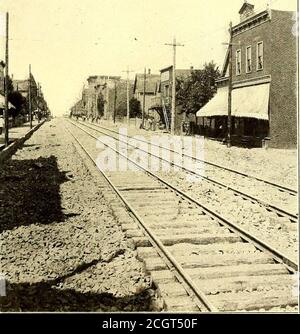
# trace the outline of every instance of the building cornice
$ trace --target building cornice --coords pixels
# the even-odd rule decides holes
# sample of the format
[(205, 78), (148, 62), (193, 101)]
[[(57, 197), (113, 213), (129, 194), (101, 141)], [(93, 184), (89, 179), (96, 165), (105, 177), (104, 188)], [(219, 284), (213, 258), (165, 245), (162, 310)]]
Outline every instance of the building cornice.
[(252, 16), (233, 27), (232, 30), (233, 36), (235, 36), (243, 32), (256, 27), (271, 20), (271, 11), (269, 10), (265, 10), (253, 16)]
[[(271, 75), (264, 75), (264, 76), (248, 79), (236, 81), (233, 81), (232, 85), (234, 90), (234, 88), (237, 88), (244, 87), (253, 85), (257, 85), (265, 83), (270, 83), (271, 81)], [(227, 77), (223, 77), (216, 80), (216, 83), (223, 83), (229, 80), (229, 79), (228, 75)]]
[(164, 68), (160, 70), (161, 73), (169, 70), (173, 69), (173, 65), (171, 65), (169, 66)]
[(228, 75), (227, 77), (222, 77), (218, 79), (215, 80), (216, 83), (225, 81), (229, 80), (229, 79)]
[(266, 83), (270, 83), (271, 81), (271, 75), (266, 75), (264, 76), (259, 77), (243, 80), (239, 81), (235, 81), (232, 83), (233, 87), (233, 88), (237, 88), (249, 86), (262, 84)]

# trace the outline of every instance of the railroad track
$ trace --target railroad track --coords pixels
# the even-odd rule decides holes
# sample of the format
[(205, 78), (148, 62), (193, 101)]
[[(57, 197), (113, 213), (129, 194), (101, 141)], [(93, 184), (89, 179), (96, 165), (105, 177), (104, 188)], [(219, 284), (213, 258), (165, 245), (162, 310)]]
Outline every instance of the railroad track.
[[(295, 196), (298, 194), (297, 190), (288, 187), (283, 185), (277, 184), (273, 182), (260, 178), (256, 176), (244, 173), (240, 171), (229, 168), (206, 160), (200, 159), (197, 157), (188, 154), (182, 153), (181, 154), (182, 156), (188, 158), (198, 161), (203, 163), (217, 168), (223, 170), (251, 179), (256, 180), (263, 183), (264, 184), (270, 185), (282, 192), (286, 192), (290, 194)], [(103, 126), (101, 126), (98, 124), (93, 124), (94, 126), (102, 129), (119, 135), (128, 138), (126, 139), (131, 139), (134, 137), (123, 134), (120, 134), (120, 132), (114, 130)], [(178, 152), (169, 148), (158, 145), (154, 144), (156, 143), (150, 143), (152, 144), (150, 145), (156, 146), (176, 154), (180, 154)], [(148, 144), (150, 144), (147, 140), (140, 139), (134, 138), (135, 140)], [(80, 124), (84, 124), (86, 123), (80, 122)]]
[[(104, 172), (98, 168), (112, 191), (122, 202), (126, 206), (126, 211), (119, 203), (115, 205), (116, 214), (123, 217), (127, 210), (134, 220), (124, 220), (122, 226), (128, 236), (135, 241), (138, 254), (144, 261), (165, 301), (166, 309), (170, 311), (251, 311), (266, 310), (295, 311), (298, 304), (297, 296), (293, 294), (293, 288), (296, 284), (294, 275), (298, 268), (297, 264), (275, 249), (204, 206), (198, 201), (129, 158), (103, 141), (103, 144), (135, 167), (137, 171), (113, 172)], [(72, 131), (68, 130), (76, 143), (95, 166), (95, 142), (98, 138), (79, 125), (72, 123)], [(79, 131), (79, 136), (73, 133)]]
[[(107, 131), (120, 135), (115, 131), (101, 126), (97, 126), (84, 123), (80, 121), (80, 124), (84, 126), (114, 139), (125, 144), (133, 149), (137, 149), (147, 154), (165, 162), (169, 163), (171, 165), (181, 169), (188, 173), (196, 176), (208, 182), (221, 188), (226, 189), (232, 191), (235, 195), (240, 197), (251, 202), (252, 203), (256, 203), (265, 208), (270, 212), (274, 212), (280, 217), (285, 217), (290, 221), (294, 223), (298, 223), (298, 213), (294, 212), (289, 212), (287, 208), (280, 207), (261, 198), (242, 191), (217, 180), (213, 177), (204, 175), (194, 170), (185, 167), (180, 164), (171, 161), (165, 158), (156, 155), (152, 153), (127, 142), (128, 141), (123, 141), (118, 138), (107, 133)], [(260, 179), (255, 179), (259, 181), (272, 187), (273, 187), (282, 193), (285, 193), (292, 197), (293, 201), (297, 203), (295, 199), (297, 195), (297, 192), (295, 192), (291, 189), (285, 188), (279, 185), (273, 184), (267, 181)], [(185, 154), (181, 154), (188, 158), (211, 165), (213, 165), (221, 169), (226, 169), (226, 168)], [(242, 175), (243, 178), (247, 178), (251, 180), (253, 177), (241, 173), (233, 170), (227, 169), (230, 173), (234, 173), (238, 175)], [(135, 141), (144, 143), (149, 144), (149, 142), (142, 139), (134, 138)], [(162, 148), (174, 153), (177, 154), (179, 153), (168, 148)], [(128, 139), (132, 139), (133, 138), (126, 135), (120, 134)], [(270, 197), (270, 192), (267, 192), (267, 197)], [(152, 145), (160, 147), (161, 146), (150, 143)], [(99, 130), (100, 128), (105, 130), (106, 132)]]

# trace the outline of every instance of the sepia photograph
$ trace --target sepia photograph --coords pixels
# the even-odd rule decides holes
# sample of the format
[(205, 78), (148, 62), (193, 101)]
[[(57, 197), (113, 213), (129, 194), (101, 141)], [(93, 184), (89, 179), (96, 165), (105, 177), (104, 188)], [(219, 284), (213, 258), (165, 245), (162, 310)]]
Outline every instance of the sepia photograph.
[[(0, 315), (41, 314), (92, 314), (103, 317), (98, 328), (134, 331), (139, 327), (154, 328), (193, 329), (199, 325), (201, 314), (244, 314), (275, 315), (299, 314), (299, 201), (298, 197), (299, 55), (299, 20), (297, 0), (150, 0), (0, 0)], [(148, 323), (139, 323), (134, 316), (151, 315)]]

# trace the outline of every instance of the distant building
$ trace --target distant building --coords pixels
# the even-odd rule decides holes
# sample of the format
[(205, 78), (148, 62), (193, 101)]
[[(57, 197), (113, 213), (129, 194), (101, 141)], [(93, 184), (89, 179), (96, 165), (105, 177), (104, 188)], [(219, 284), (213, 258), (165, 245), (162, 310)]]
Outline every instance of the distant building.
[[(160, 114), (162, 118), (166, 117), (162, 115), (168, 115), (169, 125), (171, 122), (170, 117), (171, 113), (172, 95), (173, 73), (173, 66), (168, 67), (161, 70), (159, 85), (158, 83), (156, 91), (156, 95), (151, 101), (151, 109), (156, 111)], [(177, 105), (175, 115), (175, 134), (181, 134), (182, 128), (182, 123), (185, 119), (185, 114), (181, 112), (180, 108)], [(194, 69), (192, 66), (190, 69), (176, 69), (176, 76), (175, 74), (176, 79), (186, 79), (191, 76), (191, 74)]]
[[(158, 74), (151, 74), (150, 70), (149, 69), (147, 75), (141, 74), (136, 74), (134, 83), (133, 92), (135, 98), (140, 102), (141, 108), (143, 111), (144, 95), (145, 95), (145, 108), (144, 106), (145, 113), (147, 116), (152, 103), (152, 98), (155, 96), (156, 92), (157, 86), (159, 83), (160, 79), (160, 75)], [(145, 94), (144, 93), (145, 90)]]
[[(122, 118), (127, 114), (127, 80), (123, 80), (120, 76), (112, 76), (101, 75), (97, 76), (91, 76), (87, 79), (88, 85), (82, 92), (82, 99), (74, 105), (72, 110), (75, 111), (77, 115), (85, 115), (85, 117), (92, 119), (97, 119), (102, 118), (106, 120), (113, 120), (114, 116)], [(131, 81), (129, 83), (129, 100), (133, 95), (133, 85)], [(100, 95), (104, 104), (103, 114), (100, 109)]]
[(83, 115), (83, 101), (81, 100), (79, 101), (77, 101), (73, 106), (72, 108), (71, 106), (71, 115), (74, 116), (78, 116), (78, 117)]
[(91, 76), (87, 79), (88, 83), (88, 88), (87, 92), (88, 98), (88, 110), (91, 112), (94, 107), (95, 110), (95, 106), (96, 94), (102, 93), (105, 101), (104, 108), (104, 114), (103, 118), (109, 120), (113, 119), (114, 108), (115, 90), (116, 85), (120, 81), (121, 77), (119, 76), (114, 76), (101, 75), (97, 76)]
[[(29, 91), (29, 79), (24, 79), (26, 80), (13, 80), (13, 84), (14, 90), (20, 92), (23, 97), (27, 98)], [(31, 87), (30, 85), (31, 91), (31, 96), (33, 97), (37, 96), (38, 91), (38, 87), (34, 77), (32, 74), (31, 79)]]
[[(254, 6), (245, 2), (239, 11), (240, 17), (240, 23), (234, 26), (232, 30), (233, 39), (232, 54), (233, 75), (232, 106), (232, 128), (233, 140), (242, 141), (249, 141), (256, 146), (260, 146), (264, 140), (268, 140), (271, 147), (284, 148), (296, 147), (297, 143), (297, 46), (296, 36), (292, 33), (295, 22), (295, 12), (290, 12), (267, 9), (258, 13), (254, 12)], [(225, 137), (228, 107), (229, 53), (227, 51), (221, 78), (217, 81), (218, 91), (214, 98), (203, 107), (196, 115), (201, 118), (198, 122), (203, 128), (206, 135), (213, 137)]]

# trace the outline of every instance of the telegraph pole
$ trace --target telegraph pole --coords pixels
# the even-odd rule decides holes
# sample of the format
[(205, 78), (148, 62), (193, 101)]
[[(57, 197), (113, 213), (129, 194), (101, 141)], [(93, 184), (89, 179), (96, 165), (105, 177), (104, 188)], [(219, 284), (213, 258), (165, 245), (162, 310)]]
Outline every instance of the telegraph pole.
[(127, 74), (127, 123), (129, 126), (130, 118), (130, 111), (129, 96), (129, 73), (134, 71), (129, 70), (129, 67), (127, 67), (127, 70), (122, 72), (126, 72)]
[(9, 125), (9, 117), (8, 113), (9, 109), (8, 100), (8, 90), (9, 70), (9, 21), (9, 14), (7, 11), (6, 16), (6, 42), (5, 61), (6, 62), (5, 69), (5, 103), (4, 118), (4, 122), (5, 134), (4, 132), (5, 138), (5, 146), (7, 147), (9, 144), (9, 129), (8, 131)]
[(128, 126), (130, 122), (130, 112), (129, 97), (129, 69), (127, 72), (127, 122)]
[(229, 60), (229, 74), (228, 93), (228, 110), (227, 129), (227, 147), (230, 148), (231, 146), (231, 138), (232, 118), (232, 74), (233, 76), (232, 69), (232, 22), (230, 22), (229, 29), (230, 36), (229, 47), (229, 56), (228, 54)]
[(176, 47), (179, 46), (185, 46), (182, 44), (178, 44), (176, 43), (176, 39), (174, 36), (173, 41), (173, 43), (165, 43), (165, 45), (172, 46), (173, 48), (173, 62), (172, 81), (172, 100), (171, 119), (171, 134), (174, 135), (175, 129), (175, 125), (176, 105)]
[(104, 118), (108, 117), (109, 119), (109, 84), (110, 76), (108, 76), (105, 78), (106, 86), (106, 103), (104, 107)]
[(37, 111), (38, 123), (40, 123), (40, 83), (38, 83), (37, 92)]
[(30, 126), (30, 130), (32, 127), (32, 113), (31, 96), (31, 64), (29, 64), (29, 84), (28, 91), (29, 107), (29, 116)]
[(114, 110), (113, 119), (113, 123), (115, 123), (116, 119), (116, 109), (117, 93), (117, 87), (116, 80), (114, 80)]
[(96, 85), (95, 88), (95, 118), (98, 123), (98, 91), (99, 85)]
[(142, 128), (144, 128), (145, 112), (145, 101), (146, 85), (146, 68), (144, 68), (144, 74), (143, 89), (143, 102), (142, 117)]

